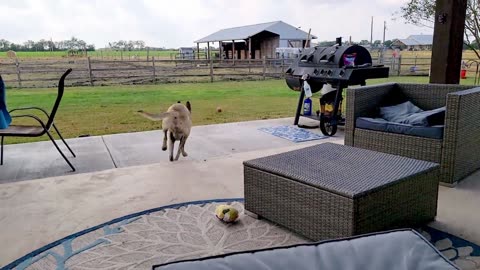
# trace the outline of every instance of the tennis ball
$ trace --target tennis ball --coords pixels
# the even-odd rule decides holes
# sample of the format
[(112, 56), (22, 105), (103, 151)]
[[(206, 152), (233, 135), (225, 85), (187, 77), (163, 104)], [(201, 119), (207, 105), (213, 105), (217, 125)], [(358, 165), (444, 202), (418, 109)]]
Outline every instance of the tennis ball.
[(239, 216), (239, 214), (238, 210), (233, 207), (229, 205), (218, 205), (215, 212), (217, 218), (222, 221), (226, 223), (231, 223), (236, 221)]

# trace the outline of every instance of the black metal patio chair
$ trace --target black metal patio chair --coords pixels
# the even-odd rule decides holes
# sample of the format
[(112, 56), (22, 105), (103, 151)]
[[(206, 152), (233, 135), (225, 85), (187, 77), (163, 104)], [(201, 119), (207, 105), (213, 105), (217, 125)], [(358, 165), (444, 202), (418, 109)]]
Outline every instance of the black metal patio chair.
[(29, 114), (11, 115), (12, 119), (19, 118), (31, 118), (37, 121), (40, 125), (11, 125), (4, 129), (0, 129), (1, 143), (1, 150), (0, 165), (3, 165), (3, 153), (4, 137), (38, 137), (47, 134), (50, 139), (58, 151), (72, 169), (72, 171), (76, 171), (74, 167), (61, 150), (55, 141), (50, 130), (53, 127), (62, 141), (74, 157), (76, 156), (64, 139), (54, 123), (54, 119), (63, 96), (64, 90), (64, 81), (67, 76), (73, 69), (68, 69), (61, 77), (59, 81), (57, 98), (50, 114), (47, 113), (44, 109), (37, 107), (16, 108), (9, 111), (10, 114), (17, 111), (32, 110), (36, 110), (42, 112), (47, 118), (46, 124), (37, 116)]

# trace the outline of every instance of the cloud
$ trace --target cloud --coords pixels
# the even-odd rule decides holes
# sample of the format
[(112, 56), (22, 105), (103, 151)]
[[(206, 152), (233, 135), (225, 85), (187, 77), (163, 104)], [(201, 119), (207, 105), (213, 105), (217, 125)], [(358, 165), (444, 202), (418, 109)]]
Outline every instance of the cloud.
[(0, 18), (2, 29), (0, 37), (15, 42), (23, 42), (27, 40), (51, 39), (58, 40), (67, 39), (73, 36), (94, 44), (98, 47), (104, 47), (109, 42), (119, 40), (144, 40), (148, 45), (169, 47), (192, 46), (194, 40), (198, 39), (224, 28), (281, 20), (294, 26), (300, 26), (305, 32), (309, 29), (322, 40), (334, 40), (338, 35), (348, 39), (351, 35), (353, 40), (370, 39), (370, 19), (374, 16), (374, 39), (382, 39), (383, 31), (383, 21), (387, 21), (387, 39), (403, 38), (411, 34), (421, 33), (432, 33), (431, 29), (424, 29), (409, 25), (400, 20), (392, 21), (392, 15), (406, 0), (349, 0), (345, 1), (329, 0), (298, 0), (294, 2), (286, 0), (267, 0), (261, 1), (247, 0), (236, 2), (217, 0), (166, 1), (154, 0), (85, 0), (81, 1), (67, 0), (1, 0), (0, 5), (3, 14)]

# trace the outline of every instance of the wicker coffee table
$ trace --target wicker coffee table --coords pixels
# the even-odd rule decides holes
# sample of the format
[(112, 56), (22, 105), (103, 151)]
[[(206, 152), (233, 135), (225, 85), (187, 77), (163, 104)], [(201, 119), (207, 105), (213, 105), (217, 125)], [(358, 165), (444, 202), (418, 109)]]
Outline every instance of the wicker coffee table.
[(325, 143), (306, 148), (244, 162), (245, 209), (250, 213), (277, 223), (313, 240), (329, 239), (403, 227), (414, 227), (433, 220), (436, 215), (437, 205), (439, 164), (331, 143)]

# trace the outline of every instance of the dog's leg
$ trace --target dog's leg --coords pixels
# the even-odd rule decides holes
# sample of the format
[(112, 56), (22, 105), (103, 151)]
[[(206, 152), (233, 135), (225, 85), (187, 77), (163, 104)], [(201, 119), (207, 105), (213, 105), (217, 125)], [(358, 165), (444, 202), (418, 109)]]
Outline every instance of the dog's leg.
[(175, 160), (178, 160), (180, 156), (180, 154), (181, 152), (184, 157), (187, 156), (184, 154), (186, 154), (183, 149), (184, 149), (184, 146), (186, 141), (186, 137), (184, 136), (182, 136), (182, 139), (181, 137), (177, 153)]
[(188, 155), (185, 151), (184, 149), (186, 142), (186, 141), (188, 137), (189, 136), (186, 136), (182, 138), (183, 140), (183, 142), (181, 142), (182, 155), (185, 157), (189, 156)]
[(162, 150), (165, 151), (167, 150), (167, 138), (168, 140), (167, 131), (169, 130), (162, 130), (164, 131), (164, 135), (162, 147)]
[(169, 145), (170, 154), (169, 157), (170, 161), (173, 161), (173, 155), (175, 139), (172, 132), (169, 132), (170, 136)]

